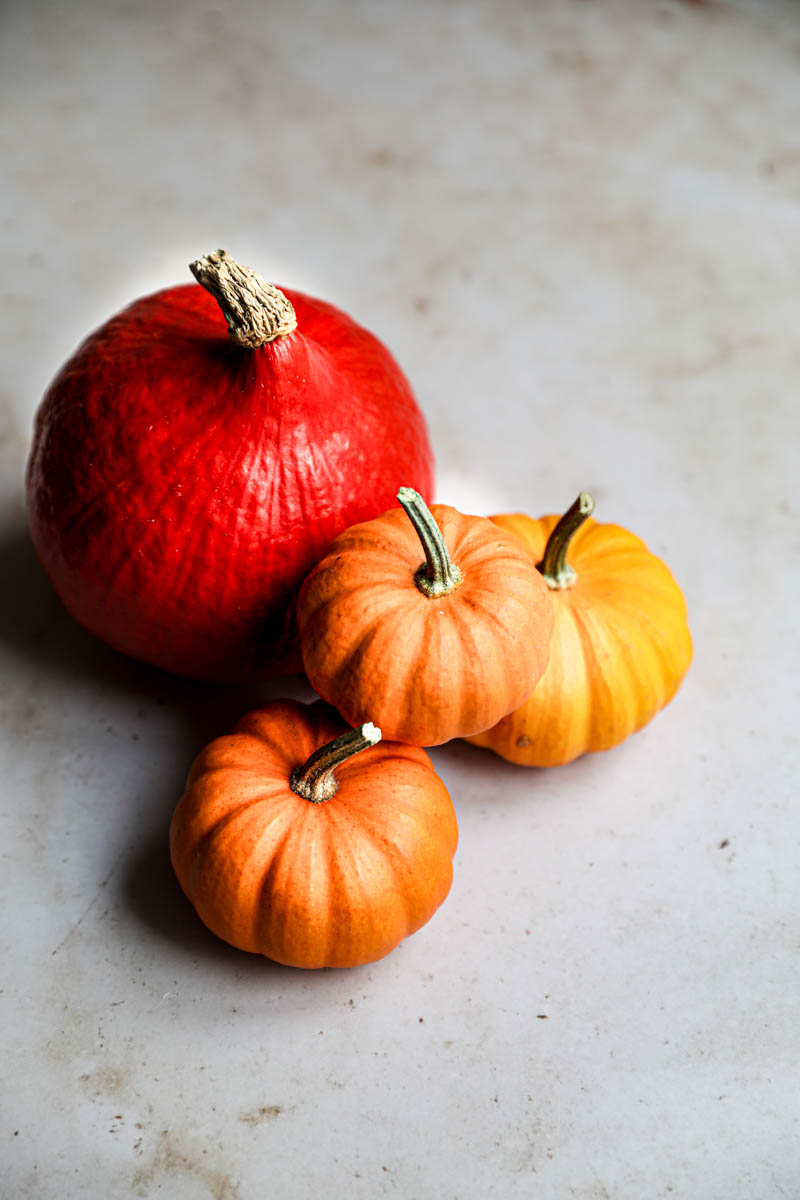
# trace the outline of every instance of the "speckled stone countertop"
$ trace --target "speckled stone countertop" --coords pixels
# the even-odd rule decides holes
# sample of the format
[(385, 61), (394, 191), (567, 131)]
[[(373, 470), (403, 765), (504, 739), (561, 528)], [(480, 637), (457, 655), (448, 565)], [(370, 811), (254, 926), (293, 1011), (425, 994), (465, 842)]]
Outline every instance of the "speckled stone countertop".
[[(798, 963), (798, 381), (800, 361), (800, 8), (787, 0), (562, 0), (400, 4), (162, 0), (8, 1), (2, 12), (2, 405), (0, 409), (0, 639), (2, 826), (2, 1191), (17, 1200), (86, 1196), (232, 1200), (402, 1197), (411, 1200), (773, 1200), (800, 1195)], [(453, 892), (434, 920), (384, 961), (364, 969), (304, 974), (234, 951), (206, 932), (178, 891), (167, 860), (166, 831), (191, 758), (263, 697), (310, 694), (303, 682), (241, 689), (191, 685), (122, 659), (75, 626), (45, 583), (26, 536), (22, 478), (35, 407), (55, 370), (86, 333), (137, 295), (188, 278), (188, 261), (220, 245), (273, 278), (332, 300), (384, 338), (405, 368), (427, 413), (438, 460), (438, 498), (474, 512), (563, 510), (582, 486), (595, 493), (598, 518), (630, 527), (667, 560), (687, 595), (697, 657), (677, 700), (619, 749), (547, 772), (525, 771), (459, 742), (432, 753), (457, 807), (461, 833)]]

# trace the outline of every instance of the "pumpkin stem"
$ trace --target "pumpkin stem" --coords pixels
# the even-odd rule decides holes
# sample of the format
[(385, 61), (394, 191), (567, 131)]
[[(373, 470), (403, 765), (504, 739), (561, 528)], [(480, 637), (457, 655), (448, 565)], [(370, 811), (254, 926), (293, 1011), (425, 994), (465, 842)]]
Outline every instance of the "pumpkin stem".
[(253, 349), (291, 333), (298, 325), (292, 304), (283, 293), (250, 268), (240, 264), (223, 250), (219, 250), (188, 264), (196, 279), (217, 301), (227, 322), (231, 339), (241, 346)]
[(451, 560), (441, 532), (427, 504), (415, 490), (407, 487), (400, 487), (396, 497), (411, 521), (424, 549), (426, 560), (415, 573), (414, 581), (418, 589), (429, 598), (435, 598), (451, 592), (462, 582), (462, 572)]
[(594, 501), (591, 495), (583, 491), (554, 527), (548, 539), (542, 559), (537, 565), (548, 587), (554, 590), (562, 590), (572, 587), (577, 579), (576, 571), (566, 562), (566, 555), (572, 537), (594, 510)]
[(328, 800), (338, 791), (338, 783), (334, 774), (334, 769), (349, 758), (381, 740), (381, 730), (370, 722), (350, 730), (315, 751), (304, 764), (293, 771), (290, 780), (290, 786), (295, 793), (315, 804)]

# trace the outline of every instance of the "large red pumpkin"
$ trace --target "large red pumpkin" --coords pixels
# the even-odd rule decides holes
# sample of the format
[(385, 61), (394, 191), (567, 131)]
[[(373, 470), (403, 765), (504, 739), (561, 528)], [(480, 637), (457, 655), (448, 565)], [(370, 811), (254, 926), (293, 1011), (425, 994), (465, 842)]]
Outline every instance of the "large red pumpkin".
[(136, 301), (90, 336), (60, 371), (37, 412), (27, 483), (31, 533), (40, 560), (66, 607), (83, 625), (117, 649), (178, 674), (219, 681), (299, 670), (293, 611), (298, 586), (333, 538), (350, 525), (378, 515), (392, 504), (399, 484), (410, 482), (424, 493), (433, 488), (433, 461), (426, 426), (404, 374), (379, 340), (331, 305), (293, 291), (280, 292), (221, 251), (191, 264), (198, 283), (174, 287)]

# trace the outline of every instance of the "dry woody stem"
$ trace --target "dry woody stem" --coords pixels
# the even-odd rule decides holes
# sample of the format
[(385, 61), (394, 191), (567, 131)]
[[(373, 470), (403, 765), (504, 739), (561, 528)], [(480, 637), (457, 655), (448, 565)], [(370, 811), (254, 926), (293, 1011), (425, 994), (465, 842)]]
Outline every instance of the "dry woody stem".
[(255, 349), (292, 332), (297, 326), (296, 316), (292, 305), (285, 295), (251, 268), (241, 265), (222, 249), (202, 257), (190, 264), (190, 269), (198, 282), (217, 300), (228, 325), (230, 338), (240, 346)]

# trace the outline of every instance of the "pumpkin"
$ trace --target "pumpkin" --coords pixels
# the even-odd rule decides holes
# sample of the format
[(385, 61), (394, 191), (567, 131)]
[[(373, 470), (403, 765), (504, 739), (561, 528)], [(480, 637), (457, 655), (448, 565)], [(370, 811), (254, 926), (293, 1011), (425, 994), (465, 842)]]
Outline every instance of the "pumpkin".
[(297, 606), (304, 669), (315, 691), (336, 707), (350, 724), (357, 724), (370, 712), (390, 739), (420, 745), (433, 745), (489, 727), (524, 700), (546, 668), (553, 617), (549, 591), (522, 545), (485, 518), (466, 515), (447, 505), (428, 506), (414, 489), (402, 487), (397, 494), (401, 506), (341, 533), (303, 584)]
[(447, 791), (423, 749), (380, 741), (381, 733), (372, 723), (350, 730), (333, 710), (320, 702), (307, 706), (291, 701), (274, 701), (242, 718), (232, 735), (216, 739), (196, 758), (170, 827), (171, 860), (183, 890), (208, 928), (232, 945), (288, 965), (307, 968), (353, 966), (379, 959), (430, 919), (449, 892), (458, 835), (456, 817)]
[(328, 303), (288, 290), (282, 292), (220, 250), (190, 265), (199, 283), (173, 287), (137, 301), (90, 336), (60, 371), (39, 407), (26, 479), (31, 535), (41, 563), (68, 610), (80, 623), (120, 651), (184, 676), (230, 681), (301, 670), (292, 610), (300, 583), (335, 535), (356, 521), (376, 516), (392, 502), (398, 484), (408, 477), (425, 489), (433, 486), (433, 460), (424, 420), (401, 369), (378, 339)]
[(493, 728), (468, 739), (473, 744), (490, 748), (504, 758), (525, 766), (552, 766), (566, 763), (587, 752), (611, 749), (647, 723), (674, 696), (693, 659), (685, 598), (667, 566), (635, 535), (617, 525), (597, 523), (591, 516), (595, 502), (584, 491), (563, 517), (552, 515), (536, 520), (522, 514), (492, 516), (494, 524), (519, 538), (539, 568), (553, 598), (555, 621), (549, 666), (527, 700)]

